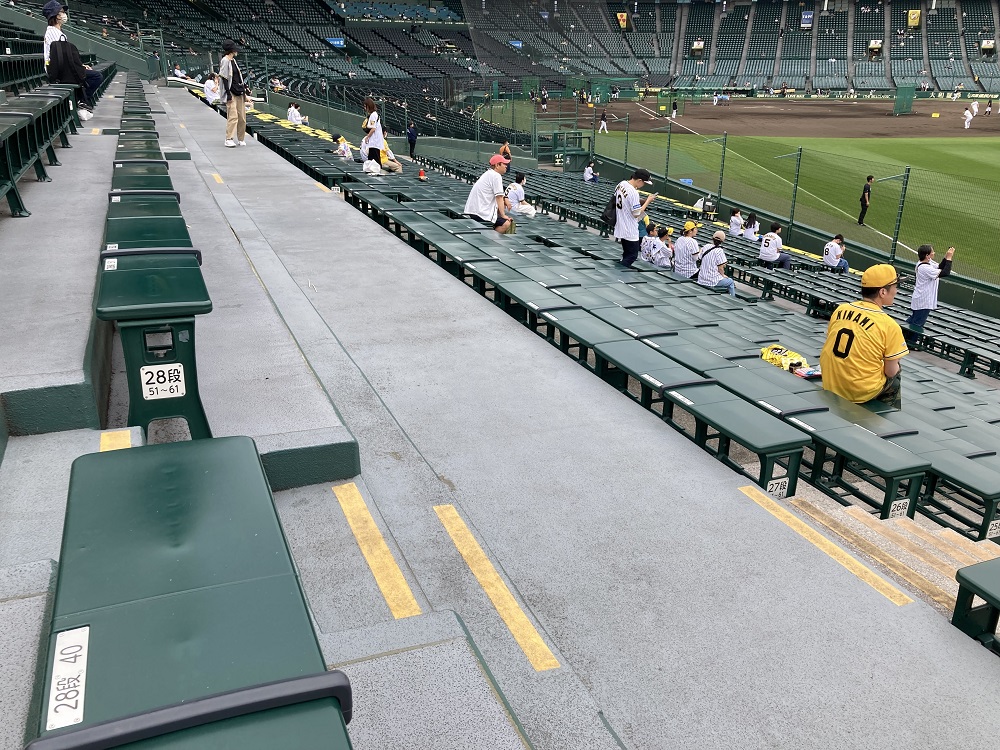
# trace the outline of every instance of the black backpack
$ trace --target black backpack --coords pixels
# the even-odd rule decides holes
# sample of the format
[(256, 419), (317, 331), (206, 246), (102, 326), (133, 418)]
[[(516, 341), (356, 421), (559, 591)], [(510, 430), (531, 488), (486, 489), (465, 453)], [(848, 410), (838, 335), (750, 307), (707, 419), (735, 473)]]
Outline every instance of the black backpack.
[(616, 225), (617, 213), (617, 195), (614, 193), (602, 212), (600, 218), (610, 229), (614, 229)]

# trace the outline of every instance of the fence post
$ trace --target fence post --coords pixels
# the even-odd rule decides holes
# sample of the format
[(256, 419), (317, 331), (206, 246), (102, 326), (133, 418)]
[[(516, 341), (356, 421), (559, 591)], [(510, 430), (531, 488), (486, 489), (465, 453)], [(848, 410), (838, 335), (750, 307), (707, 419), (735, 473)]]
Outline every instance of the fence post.
[(592, 160), (595, 153), (596, 129), (596, 108), (593, 109), (592, 116), (592, 134), (590, 144), (590, 156)]
[(480, 152), (480, 148), (481, 144), (480, 139), (480, 117), (477, 115), (475, 118), (475, 123), (476, 127), (475, 129), (477, 152), (477, 162), (481, 161)]
[(794, 219), (797, 196), (797, 191), (800, 175), (800, 168), (803, 149), (800, 146), (797, 150), (795, 174), (793, 184), (793, 189), (792, 193), (789, 220), (788, 238), (790, 239), (794, 226)]
[(667, 139), (665, 162), (664, 178), (665, 182), (669, 180), (669, 161), (671, 145), (672, 121), (668, 120)]
[(628, 154), (629, 132), (629, 114), (626, 114), (625, 142), (624, 146), (623, 163), (627, 169), (628, 163)]
[(910, 172), (910, 166), (906, 166), (902, 178), (902, 184), (899, 203), (890, 251), (890, 263), (894, 262), (896, 258), (896, 253), (904, 206)]
[(717, 197), (717, 201), (721, 202), (722, 198), (723, 182), (725, 161), (727, 137), (727, 132), (724, 131), (722, 139), (722, 150), (720, 164), (720, 170), (718, 190)]

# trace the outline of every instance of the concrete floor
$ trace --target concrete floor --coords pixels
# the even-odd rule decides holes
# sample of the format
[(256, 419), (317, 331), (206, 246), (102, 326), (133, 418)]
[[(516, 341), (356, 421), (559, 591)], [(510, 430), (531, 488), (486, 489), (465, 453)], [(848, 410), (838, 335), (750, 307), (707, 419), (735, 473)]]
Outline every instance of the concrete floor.
[[(346, 670), (355, 684), (356, 716), (350, 731), (357, 748), (635, 748), (955, 748), (991, 742), (1000, 728), (999, 661), (921, 600), (897, 607), (739, 492), (746, 482), (689, 442), (287, 163), (255, 142), (240, 150), (223, 148), (223, 120), (182, 90), (163, 90), (164, 122), (193, 153), (193, 172), (184, 201), (220, 209), (219, 242), (238, 241), (267, 296), (361, 449), (362, 474), (354, 479), (422, 614), (394, 620), (328, 483), (276, 493), (276, 501), (329, 664)], [(560, 666), (536, 672), (464, 560), (433, 508), (452, 504)], [(0, 560), (7, 567), (53, 558), (52, 543), (36, 546), (10, 538), (9, 520), (24, 507), (4, 504), (7, 491), (35, 482), (46, 451), (85, 452), (74, 434), (56, 446), (57, 436), (12, 439), (0, 471), (0, 544), (19, 550)], [(0, 636), (1, 654), (14, 665), (20, 690), (0, 690), (0, 715), (24, 696), (27, 654), (14, 636)], [(38, 631), (41, 610), (22, 611), (0, 590), (0, 633)], [(240, 403), (240, 385), (212, 397)], [(252, 328), (257, 321), (249, 314), (229, 324)], [(16, 745), (0, 732), (3, 750)]]

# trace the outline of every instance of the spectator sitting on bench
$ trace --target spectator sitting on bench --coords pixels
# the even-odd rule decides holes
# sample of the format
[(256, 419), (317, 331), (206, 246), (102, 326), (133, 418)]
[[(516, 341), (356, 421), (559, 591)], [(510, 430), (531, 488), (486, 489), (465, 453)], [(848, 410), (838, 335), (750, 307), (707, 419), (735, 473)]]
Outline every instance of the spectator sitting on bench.
[(726, 237), (725, 231), (717, 230), (713, 235), (713, 243), (704, 245), (701, 249), (702, 257), (697, 282), (700, 285), (713, 288), (725, 288), (730, 296), (735, 296), (735, 284), (733, 280), (725, 275), (725, 266), (728, 262), (723, 250), (722, 245)]
[(187, 80), (191, 80), (187, 73), (181, 67), (179, 63), (175, 63), (172, 73), (173, 77)]
[(760, 237), (759, 233), (760, 225), (755, 212), (751, 212), (743, 223), (743, 237), (754, 242), (759, 241)]
[(62, 30), (62, 26), (68, 19), (66, 8), (59, 0), (50, 0), (43, 8), (43, 13), (48, 21), (49, 27), (45, 33), (44, 46), (46, 68), (50, 82), (64, 83), (80, 85), (83, 90), (83, 96), (78, 106), (89, 114), (80, 116), (82, 120), (90, 119), (90, 115), (96, 103), (96, 94), (103, 80), (101, 74), (82, 63), (77, 47), (69, 42)]
[[(381, 170), (385, 172), (398, 173), (402, 173), (402, 166), (386, 143), (383, 139), (383, 145), (380, 150), (381, 164)], [(368, 154), (368, 135), (361, 142), (359, 147), (362, 154)]]
[(296, 125), (308, 125), (309, 123), (308, 116), (302, 116), (300, 109), (300, 105), (295, 102), (291, 102), (286, 115), (286, 119)]
[(504, 234), (509, 232), (513, 223), (506, 213), (509, 203), (504, 194), (503, 179), (509, 160), (497, 153), (490, 158), (489, 167), (473, 186), (467, 199), (463, 213), (492, 224), (495, 231)]
[(640, 252), (640, 259), (658, 266), (668, 268), (672, 266), (673, 246), (670, 236), (674, 233), (672, 228), (657, 226), (651, 222), (646, 228), (647, 236), (642, 238)]
[(220, 87), (218, 74), (213, 73), (209, 73), (203, 85), (204, 92), (207, 103), (213, 106), (220, 100)]
[(909, 353), (900, 326), (884, 309), (894, 302), (898, 286), (898, 278), (894, 268), (887, 264), (878, 264), (867, 269), (861, 277), (861, 301), (840, 304), (831, 317), (824, 346), (820, 357), (823, 388), (856, 403), (866, 403), (874, 400), (899, 406), (901, 402), (901, 370), (899, 360)]
[(733, 208), (729, 224), (729, 232), (731, 236), (738, 237), (743, 233), (743, 220), (740, 208)]
[(761, 243), (759, 258), (769, 268), (777, 266), (787, 270), (791, 267), (791, 255), (782, 251), (782, 241), (780, 235), (782, 228), (779, 223), (775, 222), (771, 224), (771, 231), (763, 236)]
[(682, 235), (674, 245), (673, 262), (674, 273), (679, 274), (694, 280), (698, 274), (698, 261), (701, 251), (695, 238), (698, 228), (702, 225), (688, 220), (684, 225)]
[(583, 177), (584, 181), (594, 183), (599, 183), (599, 173), (594, 171), (594, 162), (590, 161), (587, 165), (583, 173)]
[(515, 174), (514, 182), (507, 186), (506, 196), (510, 204), (510, 213), (527, 218), (533, 218), (536, 214), (536, 208), (526, 201), (523, 184), (526, 182), (526, 175), (519, 172)]
[(849, 265), (847, 260), (842, 258), (844, 251), (844, 238), (842, 234), (837, 234), (833, 239), (824, 246), (823, 255), (823, 261), (825, 266), (830, 269), (839, 273), (849, 273)]

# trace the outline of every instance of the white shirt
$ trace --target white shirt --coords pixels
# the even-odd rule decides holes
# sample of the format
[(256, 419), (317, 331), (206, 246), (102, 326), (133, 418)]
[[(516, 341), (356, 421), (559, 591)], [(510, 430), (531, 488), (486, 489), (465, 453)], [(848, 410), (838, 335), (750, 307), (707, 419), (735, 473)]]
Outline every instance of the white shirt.
[(59, 41), (66, 41), (67, 38), (63, 32), (56, 26), (48, 26), (44, 35), (44, 41), (43, 45), (44, 49), (44, 60), (46, 67), (50, 61), (50, 47), (52, 42)]
[(203, 89), (207, 100), (211, 105), (220, 100), (219, 84), (211, 79), (207, 79), (203, 85)]
[(702, 249), (702, 259), (698, 277), (697, 283), (704, 286), (713, 287), (726, 276), (719, 271), (718, 267), (728, 261), (721, 246), (716, 247), (713, 243), (705, 245)]
[(628, 181), (621, 181), (615, 189), (616, 203), (616, 220), (614, 236), (617, 239), (623, 239), (633, 241), (639, 240), (638, 221), (643, 215), (639, 193)]
[(761, 244), (759, 259), (770, 262), (778, 260), (782, 245), (781, 237), (777, 234), (773, 232), (769, 232), (763, 236)]
[(838, 266), (843, 250), (842, 246), (837, 241), (831, 241), (824, 246), (823, 253), (823, 261), (826, 266), (834, 267)]
[(302, 115), (297, 108), (293, 107), (289, 107), (287, 114), (286, 119), (296, 125), (301, 125), (303, 121)]
[(759, 230), (759, 222), (755, 221), (752, 226), (745, 226), (743, 233), (743, 236), (748, 239), (755, 241), (757, 239)]
[(741, 216), (736, 215), (731, 217), (729, 225), (729, 232), (731, 236), (738, 236), (742, 234), (743, 230), (743, 221)]
[(669, 247), (656, 236), (647, 236), (642, 239), (640, 253), (640, 257), (643, 261), (649, 262), (661, 267), (670, 267), (671, 263), (671, 252)]
[(938, 264), (932, 261), (917, 263), (915, 270), (916, 279), (911, 301), (911, 310), (937, 310), (937, 302), (940, 270)]
[(587, 166), (583, 173), (583, 179), (586, 181), (591, 181), (594, 175), (594, 171), (592, 167)]
[(968, 122), (972, 120), (973, 118), (973, 113), (966, 109), (963, 114), (964, 119)]
[(503, 182), (499, 173), (491, 167), (481, 176), (473, 186), (467, 199), (463, 213), (469, 215), (474, 215), (486, 221), (494, 222), (498, 215), (498, 209), (496, 198), (504, 195)]
[(506, 194), (511, 204), (511, 211), (517, 211), (519, 204), (525, 200), (524, 187), (515, 182), (508, 186)]
[(384, 145), (384, 136), (379, 116), (377, 112), (372, 112), (366, 119), (363, 126), (364, 129), (371, 129), (371, 133), (368, 136), (369, 148), (375, 148), (382, 149)]
[(698, 270), (696, 259), (700, 253), (700, 249), (696, 240), (692, 237), (682, 236), (675, 241), (674, 246), (674, 272), (689, 277), (693, 276)]

